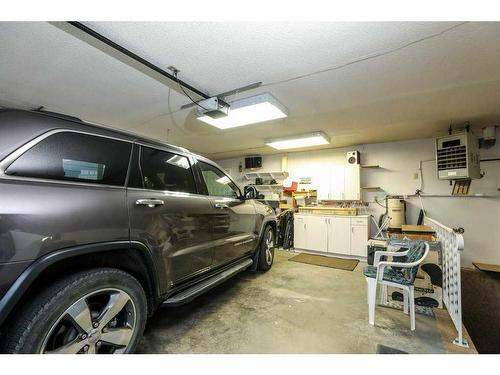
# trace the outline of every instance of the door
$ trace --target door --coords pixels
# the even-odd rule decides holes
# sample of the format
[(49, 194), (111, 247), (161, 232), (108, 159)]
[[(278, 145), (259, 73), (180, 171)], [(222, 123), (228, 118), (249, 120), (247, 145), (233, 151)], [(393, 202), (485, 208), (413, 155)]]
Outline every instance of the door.
[(351, 243), (350, 232), (351, 226), (349, 217), (333, 217), (328, 220), (330, 220), (329, 241), (328, 245), (329, 245), (328, 251), (333, 253), (349, 255), (350, 253)]
[(327, 252), (327, 218), (323, 216), (315, 215), (310, 215), (306, 216), (306, 227), (305, 227), (307, 239), (307, 249), (310, 250), (323, 252)]
[(294, 248), (299, 249), (307, 249), (307, 241), (306, 226), (305, 228), (306, 223), (305, 218), (304, 216), (294, 215), (294, 224), (293, 228), (294, 234)]
[(367, 257), (367, 249), (368, 231), (368, 227), (365, 225), (351, 225), (351, 255), (356, 256), (363, 257)]
[(360, 165), (351, 165), (349, 164), (345, 166), (344, 190), (345, 190), (343, 199), (348, 200), (360, 200)]
[(167, 281), (170, 286), (178, 284), (209, 270), (213, 260), (213, 249), (211, 235), (211, 218), (212, 208), (210, 200), (204, 195), (198, 194), (190, 162), (188, 157), (168, 151), (149, 147), (135, 145), (127, 192), (127, 198), (130, 220), (130, 241), (141, 241), (163, 262)]
[(212, 204), (211, 219), (213, 229), (212, 234), (212, 238), (214, 242), (214, 267), (221, 266), (241, 257), (252, 254), (256, 248), (258, 240), (258, 236), (256, 232), (256, 211), (253, 202), (248, 200), (244, 200), (239, 189), (236, 185), (227, 175), (214, 165), (198, 160), (197, 165), (200, 173), (203, 186)]
[(331, 196), (331, 170), (329, 166), (324, 168), (320, 171), (312, 171), (311, 174), (315, 173), (313, 176), (314, 187), (316, 188), (317, 192), (317, 200), (328, 200), (332, 199)]
[(345, 183), (344, 166), (342, 165), (333, 165), (332, 168), (331, 187), (330, 200), (341, 200), (345, 199), (344, 196), (344, 181)]
[(6, 166), (4, 173), (0, 173), (0, 245), (1, 261), (14, 262), (37, 258), (58, 249), (92, 243), (128, 240), (128, 224), (125, 183), (133, 143), (116, 139), (60, 129), (44, 135), (31, 147)]

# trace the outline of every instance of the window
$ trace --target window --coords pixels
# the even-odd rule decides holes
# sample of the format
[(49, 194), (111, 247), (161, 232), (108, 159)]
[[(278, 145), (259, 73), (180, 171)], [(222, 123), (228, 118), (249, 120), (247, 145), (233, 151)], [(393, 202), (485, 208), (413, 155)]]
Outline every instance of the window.
[(96, 136), (72, 132), (60, 132), (42, 140), (19, 157), (6, 170), (7, 175), (58, 180), (84, 182), (111, 185), (124, 186), (132, 144), (127, 142)]
[[(188, 158), (180, 155), (147, 147), (141, 146), (141, 150), (138, 164), (137, 173), (131, 173), (129, 184), (130, 187), (142, 188), (153, 190), (162, 190), (191, 193), (196, 193), (196, 189), (194, 179)], [(132, 171), (136, 170), (133, 166)]]
[(197, 162), (200, 166), (201, 172), (208, 191), (208, 195), (213, 196), (228, 197), (237, 198), (240, 196), (240, 192), (237, 186), (221, 171), (217, 168), (209, 164), (202, 162)]

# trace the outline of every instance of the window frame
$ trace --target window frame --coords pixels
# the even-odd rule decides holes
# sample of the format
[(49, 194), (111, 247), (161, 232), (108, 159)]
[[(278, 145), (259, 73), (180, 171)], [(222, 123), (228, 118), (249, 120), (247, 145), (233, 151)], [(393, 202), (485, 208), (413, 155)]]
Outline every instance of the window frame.
[[(216, 164), (212, 162), (207, 159), (196, 158), (196, 165), (199, 175), (200, 183), (203, 187), (203, 194), (209, 197), (220, 198), (228, 199), (241, 200), (242, 195), (241, 190), (234, 180), (226, 173)], [(207, 164), (214, 168), (220, 172), (225, 176), (229, 178), (229, 179), (235, 186), (238, 192), (239, 193), (237, 197), (217, 196), (209, 194), (207, 185), (203, 177), (203, 174), (201, 169), (200, 162)]]
[[(200, 192), (200, 186), (195, 169), (192, 156), (191, 155), (180, 152), (171, 148), (158, 146), (149, 144), (144, 142), (139, 142), (135, 141), (133, 149), (132, 147), (131, 157), (129, 165), (129, 169), (126, 181), (126, 188), (132, 190), (154, 192), (160, 192), (176, 194), (191, 195), (202, 195)], [(140, 169), (140, 163), (142, 147), (153, 149), (158, 151), (165, 152), (187, 158), (190, 168), (191, 174), (193, 178), (195, 192), (183, 192), (171, 190), (164, 190), (148, 189), (144, 187), (143, 175), (141, 179), (143, 186), (142, 188), (137, 187), (129, 186), (132, 168), (132, 164), (135, 162)], [(133, 155), (135, 147), (139, 148), (138, 149), (138, 155), (137, 160), (133, 160)]]
[[(130, 162), (132, 155), (134, 142), (130, 140), (85, 131), (69, 129), (54, 129), (44, 133), (22, 145), (0, 161), (0, 178), (10, 180), (14, 180), (51, 183), (57, 184), (104, 188), (125, 189), (128, 178), (130, 166)], [(14, 175), (9, 175), (4, 172), (19, 158), (35, 146), (51, 136), (60, 133), (73, 133), (86, 135), (101, 138), (110, 139), (130, 144), (129, 160), (127, 164), (127, 171), (123, 185), (113, 185), (96, 183), (81, 181), (74, 181), (53, 179), (47, 178), (29, 177)]]

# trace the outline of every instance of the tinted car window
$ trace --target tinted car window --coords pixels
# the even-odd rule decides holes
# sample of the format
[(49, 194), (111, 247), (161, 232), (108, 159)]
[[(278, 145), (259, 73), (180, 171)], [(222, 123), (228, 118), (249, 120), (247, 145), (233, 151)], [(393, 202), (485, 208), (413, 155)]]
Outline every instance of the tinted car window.
[(110, 185), (123, 186), (125, 182), (132, 144), (127, 142), (96, 136), (71, 132), (61, 132), (53, 135), (41, 141), (23, 154), (10, 165), (5, 172), (8, 175), (69, 181), (74, 181)]
[(132, 174), (128, 185), (132, 187), (156, 190), (164, 190), (191, 193), (196, 193), (196, 188), (190, 164), (188, 158), (180, 155), (147, 147), (141, 146), (139, 161), (139, 168), (135, 174), (139, 173), (139, 177)]
[(210, 196), (229, 197), (235, 198), (239, 197), (240, 193), (238, 187), (229, 179), (230, 178), (217, 168), (209, 164), (202, 162), (198, 162), (200, 167), (203, 178), (207, 188), (208, 193)]

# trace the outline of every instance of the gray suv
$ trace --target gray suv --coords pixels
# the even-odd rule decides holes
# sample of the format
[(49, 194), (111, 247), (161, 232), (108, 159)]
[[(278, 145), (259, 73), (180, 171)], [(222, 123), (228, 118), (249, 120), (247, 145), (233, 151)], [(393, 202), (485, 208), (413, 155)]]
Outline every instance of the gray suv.
[(0, 110), (0, 351), (9, 353), (132, 353), (143, 332), (147, 319), (160, 305), (176, 306), (187, 302), (239, 272), (248, 269), (267, 271), (273, 264), (276, 217), (270, 207), (243, 196), (234, 181), (210, 160), (181, 148), (83, 122), (73, 117), (38, 111)]

